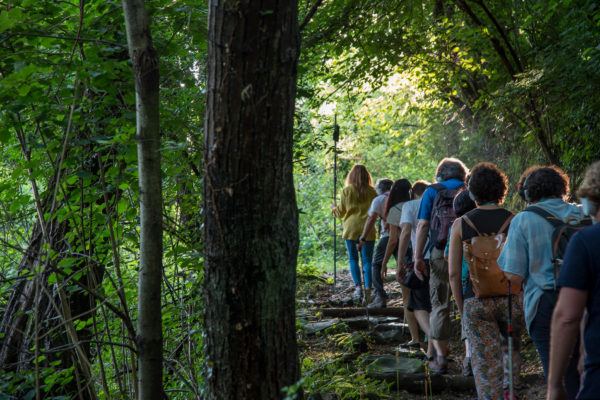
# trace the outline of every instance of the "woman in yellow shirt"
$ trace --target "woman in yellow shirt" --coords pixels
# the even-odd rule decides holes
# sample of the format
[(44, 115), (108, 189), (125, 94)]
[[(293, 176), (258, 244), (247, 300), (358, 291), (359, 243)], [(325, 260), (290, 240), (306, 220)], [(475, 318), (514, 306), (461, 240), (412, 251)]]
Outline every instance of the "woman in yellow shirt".
[(339, 205), (333, 204), (332, 213), (335, 217), (342, 218), (344, 227), (342, 236), (345, 240), (348, 253), (351, 273), (355, 286), (354, 297), (359, 299), (362, 295), (360, 271), (358, 263), (358, 251), (356, 246), (362, 239), (366, 241), (361, 250), (365, 288), (371, 288), (371, 265), (376, 233), (374, 229), (365, 239), (360, 237), (366, 220), (368, 211), (372, 201), (377, 196), (370, 174), (364, 165), (355, 164), (347, 175), (345, 185), (341, 193)]

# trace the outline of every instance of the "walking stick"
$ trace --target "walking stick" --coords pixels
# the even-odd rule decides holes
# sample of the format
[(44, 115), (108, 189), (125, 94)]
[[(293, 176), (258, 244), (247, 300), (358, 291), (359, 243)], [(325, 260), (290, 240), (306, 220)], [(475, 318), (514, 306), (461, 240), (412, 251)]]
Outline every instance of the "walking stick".
[[(334, 124), (333, 136), (334, 144), (334, 171), (333, 175), (334, 179), (334, 203), (337, 199), (337, 143), (339, 139), (339, 127), (337, 124), (337, 115), (335, 115)], [(336, 231), (337, 221), (334, 215), (334, 233), (333, 242), (334, 264), (334, 287), (336, 287), (337, 279), (337, 235)]]
[(509, 380), (509, 396), (510, 400), (514, 400), (514, 391), (513, 368), (513, 357), (512, 350), (513, 346), (512, 339), (513, 332), (512, 319), (512, 303), (511, 286), (511, 282), (509, 279), (508, 284), (508, 329), (507, 327), (508, 335), (508, 358)]

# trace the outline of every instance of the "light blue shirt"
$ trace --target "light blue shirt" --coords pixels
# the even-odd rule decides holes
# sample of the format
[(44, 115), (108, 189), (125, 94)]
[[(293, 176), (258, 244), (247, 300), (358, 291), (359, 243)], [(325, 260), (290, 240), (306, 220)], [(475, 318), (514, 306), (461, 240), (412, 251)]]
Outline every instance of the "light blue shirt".
[[(553, 259), (552, 239), (553, 227), (545, 218), (532, 212), (521, 212), (515, 216), (510, 225), (506, 242), (497, 263), (503, 271), (517, 275), (523, 278), (524, 301), (524, 312), (528, 330), (536, 315), (539, 302), (544, 290), (554, 290), (556, 286), (555, 271)], [(567, 203), (557, 198), (551, 198), (534, 204), (566, 222), (567, 221), (579, 222), (584, 216), (581, 207), (576, 205)]]

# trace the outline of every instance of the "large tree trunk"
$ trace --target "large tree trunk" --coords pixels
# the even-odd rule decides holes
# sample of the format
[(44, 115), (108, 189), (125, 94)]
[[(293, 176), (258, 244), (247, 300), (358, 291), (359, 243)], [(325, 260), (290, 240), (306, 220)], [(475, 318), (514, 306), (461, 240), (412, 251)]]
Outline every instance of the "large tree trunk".
[(282, 387), (294, 384), (299, 378), (295, 321), (295, 272), (298, 244), (298, 215), (293, 184), (292, 155), (293, 122), (299, 40), (297, 21), (297, 2), (292, 0), (242, 1), (212, 0), (209, 4), (209, 52), (207, 109), (205, 124), (204, 155), (205, 171), (203, 200), (205, 216), (204, 288), (208, 399), (271, 399), (283, 397)]
[(123, 0), (129, 50), (135, 77), (136, 99), (136, 123), (140, 196), (140, 259), (138, 293), (138, 327), (137, 340), (138, 362), (138, 398), (146, 400), (165, 398), (162, 388), (162, 347), (161, 291), (162, 269), (162, 199), (159, 116), (159, 82), (158, 55), (153, 46), (144, 0)]

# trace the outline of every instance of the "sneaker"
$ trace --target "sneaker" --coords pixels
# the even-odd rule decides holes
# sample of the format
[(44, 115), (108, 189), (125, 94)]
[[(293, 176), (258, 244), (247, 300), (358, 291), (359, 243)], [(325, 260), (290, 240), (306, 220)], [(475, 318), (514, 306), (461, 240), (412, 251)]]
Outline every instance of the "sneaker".
[(362, 289), (361, 285), (356, 285), (355, 288), (353, 295), (353, 299), (358, 301), (362, 299)]
[(429, 367), (431, 372), (435, 374), (447, 374), (448, 370), (448, 362), (445, 356), (437, 356), (434, 360), (429, 363)]
[(470, 357), (466, 357), (463, 359), (462, 366), (462, 375), (467, 377), (468, 376), (473, 376), (473, 373), (471, 363), (471, 359)]
[(379, 295), (377, 293), (371, 302), (367, 307), (368, 309), (385, 308), (386, 306), (386, 300), (382, 297)]
[(419, 342), (411, 342), (413, 341), (402, 344), (401, 343), (401, 347), (403, 347), (414, 350), (416, 349), (420, 349), (421, 347), (421, 343)]

